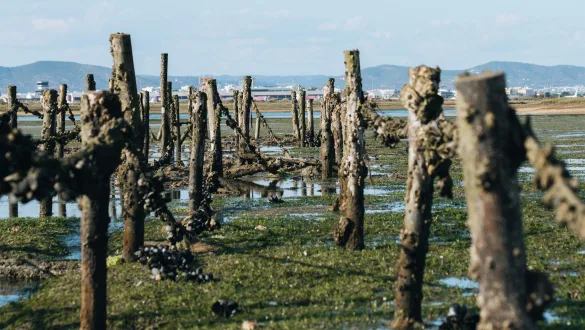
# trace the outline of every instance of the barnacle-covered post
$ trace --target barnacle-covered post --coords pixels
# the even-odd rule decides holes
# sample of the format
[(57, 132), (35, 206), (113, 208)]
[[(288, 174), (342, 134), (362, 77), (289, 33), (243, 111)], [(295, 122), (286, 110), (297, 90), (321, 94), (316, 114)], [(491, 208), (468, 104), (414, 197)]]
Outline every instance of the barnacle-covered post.
[(220, 123), (221, 119), (221, 111), (219, 95), (217, 91), (216, 79), (211, 79), (207, 81), (206, 91), (207, 89), (207, 101), (208, 121), (209, 137), (210, 141), (208, 162), (209, 160), (209, 171), (211, 179), (211, 192), (215, 192), (219, 182), (218, 181), (220, 177), (223, 177), (223, 156), (222, 151)]
[(454, 81), (457, 92), (457, 124), (459, 132), (459, 154), (462, 158), (468, 213), (468, 223), (472, 239), (470, 273), (472, 278), (479, 279), (480, 291), (477, 302), (481, 310), (479, 329), (537, 329), (526, 313), (527, 292), (525, 288), (526, 258), (521, 217), (520, 198), (517, 170), (525, 158), (519, 126), (513, 123), (517, 120), (514, 113), (508, 106), (505, 91), (505, 77), (503, 73), (486, 73), (479, 75), (461, 75)]
[(315, 145), (314, 136), (314, 118), (313, 99), (309, 99), (308, 102), (308, 113), (307, 124), (309, 132), (308, 136), (309, 140), (310, 146), (314, 146)]
[(189, 84), (187, 91), (187, 104), (188, 120), (190, 120), (193, 108), (193, 101), (191, 98), (192, 95), (194, 91), (193, 90), (193, 86), (190, 86)]
[[(251, 91), (252, 85), (252, 76), (244, 76), (243, 81), (243, 87), (242, 94), (240, 95), (242, 99), (240, 103), (239, 124), (240, 128), (245, 137), (250, 137), (250, 120), (252, 101), (253, 100)], [(245, 142), (242, 138), (238, 136), (238, 153), (241, 160), (244, 156), (249, 151)], [(208, 101), (210, 97), (211, 99), (211, 96), (208, 92)], [(207, 111), (212, 111), (209, 107)]]
[(335, 163), (335, 154), (334, 143), (331, 128), (332, 111), (335, 103), (334, 98), (334, 78), (329, 78), (322, 109), (320, 121), (321, 133), (320, 156), (322, 165), (321, 166), (322, 179), (327, 179), (334, 176), (333, 168)]
[[(441, 118), (443, 99), (438, 93), (440, 78), (440, 69), (435, 69), (424, 66), (419, 66), (409, 70), (409, 80), (402, 90), (401, 95), (402, 101), (408, 112), (408, 174), (406, 192), (404, 226), (400, 233), (401, 245), (400, 255), (397, 265), (397, 281), (395, 299), (396, 310), (394, 324), (394, 328), (409, 329), (422, 321), (421, 306), (423, 296), (422, 289), (429, 235), (432, 221), (431, 211), (434, 186), (433, 181), (439, 171), (443, 169), (442, 176), (446, 178), (448, 174), (444, 174), (448, 169), (451, 162), (449, 158), (443, 161), (437, 154), (436, 149), (443, 140), (432, 140), (441, 133), (437, 120)], [(450, 196), (450, 183), (447, 183), (448, 188)]]
[[(331, 118), (332, 124), (332, 130), (334, 143), (335, 155), (335, 162), (337, 165), (339, 167), (343, 159), (344, 153), (344, 119), (346, 118), (345, 113), (345, 105), (341, 105), (337, 104), (332, 110)], [(341, 99), (340, 96), (337, 96), (338, 99)]]
[(181, 153), (182, 145), (181, 141), (180, 118), (180, 106), (179, 99), (178, 95), (174, 95), (173, 98), (173, 105), (176, 125), (175, 126), (175, 137), (176, 135), (175, 144), (175, 161), (178, 166), (181, 162)]
[[(239, 92), (238, 90), (234, 90), (232, 95), (232, 99), (234, 115), (234, 119), (235, 121), (238, 125), (239, 127), (240, 122), (239, 118), (240, 114), (239, 105)], [(236, 153), (238, 153), (239, 145), (239, 136), (236, 129), (234, 129), (235, 143), (236, 149)]]
[(353, 250), (362, 250), (364, 246), (364, 189), (367, 170), (365, 163), (365, 142), (360, 108), (364, 100), (361, 79), (360, 59), (358, 50), (344, 51), (346, 71), (347, 110), (346, 127), (346, 153), (340, 168), (346, 179), (345, 199), (346, 203), (345, 216), (341, 218), (339, 223), (335, 229), (334, 236), (337, 245)]
[(96, 83), (94, 79), (94, 75), (92, 74), (87, 74), (86, 77), (86, 92), (93, 91), (97, 90), (96, 89)]
[[(131, 38), (128, 34), (117, 33), (110, 36), (111, 52), (113, 59), (113, 69), (114, 89), (118, 93), (122, 108), (124, 119), (132, 128), (134, 145), (141, 154), (144, 142), (143, 129), (134, 68)], [(141, 160), (135, 155), (126, 152), (118, 173), (124, 188), (124, 205), (122, 217), (124, 222), (123, 256), (126, 261), (134, 259), (134, 254), (143, 243), (144, 239), (144, 224), (145, 214), (143, 202), (139, 191), (141, 178), (140, 174)]]
[(150, 96), (148, 91), (140, 91), (140, 108), (144, 132), (143, 153), (145, 160), (148, 160), (150, 149), (150, 126), (149, 122), (150, 114)]
[[(12, 111), (10, 117), (10, 121), (9, 123), (12, 130), (16, 129), (18, 124), (17, 121), (17, 113), (18, 109), (17, 100), (17, 93), (16, 86), (8, 85), (7, 87), (8, 105), (8, 109)], [(9, 217), (13, 218), (18, 217), (18, 202), (13, 200), (9, 197)]]
[(175, 131), (174, 126), (176, 116), (175, 113), (175, 105), (173, 101), (173, 96), (172, 92), (173, 90), (172, 86), (172, 82), (168, 81), (167, 84), (167, 94), (166, 98), (168, 107), (167, 111), (169, 119), (170, 131), (170, 136), (168, 154), (169, 160), (171, 160), (173, 156), (174, 152), (174, 147), (172, 144), (174, 136)]
[(255, 128), (255, 132), (254, 136), (255, 140), (258, 140), (260, 136), (260, 130), (261, 120), (259, 116), (257, 116), (256, 119)]
[(299, 146), (301, 147), (305, 147), (306, 145), (306, 124), (305, 120), (306, 108), (306, 91), (302, 89), (299, 93), (299, 111), (298, 115), (299, 125), (299, 135), (300, 139)]
[(168, 73), (168, 54), (164, 52), (161, 56), (160, 88), (161, 112), (161, 143), (162, 149), (161, 156), (161, 160), (167, 160), (171, 158), (169, 153), (172, 149), (171, 142), (171, 132), (170, 101), (168, 98), (167, 71)]
[[(53, 89), (43, 91), (41, 103), (43, 112), (43, 121), (41, 133), (41, 139), (48, 140), (56, 135), (56, 124), (57, 102), (57, 91)], [(52, 204), (52, 197), (48, 197), (40, 200), (40, 217), (49, 217), (53, 215)], [(54, 155), (56, 143), (52, 141), (41, 144), (40, 149), (52, 155)]]
[(207, 95), (202, 92), (198, 91), (191, 95), (194, 106), (190, 119), (192, 127), (191, 134), (191, 146), (189, 166), (189, 209), (194, 212), (198, 210), (203, 198), (204, 187), (203, 185), (204, 174), (203, 176), (205, 148), (205, 140), (207, 116)]
[(293, 137), (296, 139), (300, 138), (299, 133), (298, 109), (298, 104), (296, 91), (292, 90), (294, 91), (291, 91), (291, 101), (292, 105), (291, 110), (292, 121), (293, 131)]
[[(58, 109), (57, 122), (57, 132), (62, 135), (65, 131), (66, 112), (68, 108), (67, 97), (67, 85), (62, 83), (59, 87), (59, 91), (57, 105)], [(64, 151), (66, 143), (62, 141), (57, 145), (57, 158), (60, 159), (64, 157)], [(59, 216), (66, 217), (66, 206), (59, 196), (60, 203), (58, 204), (59, 212)]]
[(80, 234), (81, 238), (81, 306), (80, 329), (106, 329), (107, 289), (107, 270), (106, 263), (108, 238), (107, 233), (110, 219), (108, 213), (110, 186), (110, 178), (120, 161), (120, 154), (124, 145), (122, 133), (115, 128), (120, 124), (122, 109), (118, 96), (107, 92), (90, 92), (82, 97), (81, 112), (81, 129), (82, 149), (93, 149), (94, 153), (86, 161), (93, 163), (87, 166), (91, 175), (84, 175), (84, 191), (78, 202), (81, 212)]

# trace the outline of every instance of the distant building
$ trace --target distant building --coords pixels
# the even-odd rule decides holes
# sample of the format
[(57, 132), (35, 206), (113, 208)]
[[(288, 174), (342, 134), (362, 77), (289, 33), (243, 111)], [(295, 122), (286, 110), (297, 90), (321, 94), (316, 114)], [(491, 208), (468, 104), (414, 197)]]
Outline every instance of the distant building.
[(35, 89), (36, 94), (41, 95), (44, 93), (42, 92), (49, 89), (49, 82), (47, 81), (37, 81), (36, 84), (36, 91)]

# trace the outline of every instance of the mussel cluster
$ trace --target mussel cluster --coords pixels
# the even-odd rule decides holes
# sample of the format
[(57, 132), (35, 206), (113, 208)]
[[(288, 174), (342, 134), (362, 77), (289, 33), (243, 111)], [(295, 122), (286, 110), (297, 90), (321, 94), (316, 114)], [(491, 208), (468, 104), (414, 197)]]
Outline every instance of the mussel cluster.
[(238, 305), (237, 303), (233, 301), (229, 301), (224, 299), (221, 299), (212, 304), (212, 310), (217, 316), (230, 317), (234, 315), (237, 311)]
[(467, 309), (466, 305), (462, 306), (456, 303), (450, 306), (446, 320), (439, 328), (441, 330), (450, 330), (454, 329), (469, 330), (475, 330), (480, 319), (479, 315), (471, 310)]
[(138, 262), (149, 267), (155, 280), (175, 280), (173, 281), (186, 280), (196, 281), (199, 283), (204, 283), (214, 281), (213, 275), (209, 273), (205, 274), (202, 268), (197, 268), (193, 255), (189, 252), (185, 252), (179, 251), (174, 248), (167, 246), (162, 246), (158, 247), (141, 247), (135, 254)]

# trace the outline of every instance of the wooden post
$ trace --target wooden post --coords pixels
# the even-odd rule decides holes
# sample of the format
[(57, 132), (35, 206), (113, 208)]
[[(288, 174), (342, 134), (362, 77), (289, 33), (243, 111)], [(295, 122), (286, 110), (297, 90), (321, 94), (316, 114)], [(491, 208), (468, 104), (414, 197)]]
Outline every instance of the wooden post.
[(171, 127), (170, 106), (168, 98), (167, 71), (168, 73), (168, 54), (164, 53), (161, 56), (160, 90), (161, 108), (161, 143), (162, 149), (161, 156), (161, 160), (166, 160), (170, 159), (171, 141)]
[(167, 110), (167, 114), (170, 120), (168, 121), (170, 129), (169, 144), (168, 155), (170, 160), (172, 159), (174, 152), (174, 146), (172, 145), (173, 139), (173, 133), (176, 131), (173, 124), (175, 120), (175, 105), (173, 101), (173, 97), (172, 93), (173, 89), (172, 86), (172, 82), (168, 81), (167, 84), (167, 95), (166, 97), (168, 109)]
[(192, 126), (191, 137), (191, 146), (189, 166), (189, 205), (190, 211), (197, 211), (203, 199), (203, 194), (204, 190), (203, 181), (204, 176), (203, 172), (204, 168), (205, 139), (207, 116), (207, 95), (199, 90), (192, 95), (194, 106), (193, 111), (190, 118)]
[(335, 162), (337, 165), (339, 167), (343, 159), (344, 153), (344, 130), (343, 123), (342, 119), (347, 117), (342, 115), (342, 108), (344, 111), (345, 107), (341, 106), (336, 106), (331, 109), (332, 113), (332, 130), (334, 143), (335, 155)]
[[(57, 126), (57, 132), (62, 135), (65, 131), (66, 113), (68, 105), (66, 95), (67, 97), (67, 85), (62, 83), (59, 87), (59, 92), (57, 104), (58, 109)], [(63, 217), (67, 217), (66, 210), (66, 205), (59, 196), (59, 202), (58, 206), (59, 212), (59, 216)], [(64, 157), (64, 151), (66, 143), (60, 142), (57, 146), (57, 158), (60, 159)]]
[(147, 161), (150, 153), (150, 126), (149, 122), (150, 110), (150, 99), (148, 91), (141, 91), (140, 94), (140, 100), (141, 114), (144, 131), (143, 154), (146, 161)]
[(418, 323), (422, 322), (421, 307), (423, 296), (422, 289), (429, 234), (432, 221), (431, 211), (434, 185), (434, 178), (429, 167), (431, 160), (426, 156), (428, 151), (421, 146), (431, 131), (425, 127), (438, 127), (435, 121), (442, 112), (443, 98), (437, 93), (440, 81), (440, 70), (424, 66), (420, 66), (409, 70), (409, 81), (400, 94), (404, 105), (408, 111), (408, 172), (404, 226), (400, 233), (401, 243), (400, 256), (397, 265), (397, 279), (395, 299), (396, 312), (393, 327), (399, 329), (411, 329)]
[(334, 79), (329, 77), (328, 84), (328, 88), (321, 113), (320, 123), (321, 131), (321, 137), (320, 156), (322, 165), (321, 170), (323, 180), (333, 177), (334, 175), (333, 167), (335, 162), (335, 154), (334, 143), (331, 128), (331, 124), (332, 110), (334, 106)]
[(358, 50), (344, 51), (346, 71), (347, 113), (346, 124), (347, 137), (345, 140), (347, 152), (342, 162), (340, 171), (344, 174), (347, 186), (344, 197), (346, 202), (345, 217), (341, 218), (339, 224), (335, 229), (334, 238), (337, 244), (353, 250), (362, 250), (364, 246), (364, 195), (363, 191), (367, 174), (367, 168), (365, 164), (365, 143), (362, 120), (359, 113), (359, 109), (364, 100), (361, 82), (361, 74), (359, 54)]
[[(240, 105), (239, 125), (244, 136), (249, 137), (250, 135), (250, 120), (252, 100), (251, 88), (252, 84), (252, 76), (244, 76), (243, 81), (242, 101)], [(249, 151), (246, 144), (244, 140), (239, 137), (238, 153), (240, 158), (240, 163), (243, 163), (242, 159), (247, 152)], [(210, 97), (208, 93), (208, 98)]]
[[(81, 210), (80, 236), (81, 240), (81, 300), (80, 329), (95, 330), (106, 329), (107, 301), (107, 270), (106, 263), (108, 238), (107, 234), (109, 221), (108, 210), (110, 187), (110, 178), (120, 161), (120, 152), (124, 142), (119, 141), (119, 148), (109, 150), (108, 154), (95, 155), (94, 161), (96, 165), (93, 171), (96, 176), (86, 177), (85, 186), (90, 187), (80, 198), (78, 203)], [(107, 92), (92, 92), (83, 96), (81, 108), (81, 129), (82, 148), (94, 144), (102, 144), (104, 139), (115, 139), (116, 137), (102, 136), (108, 126), (112, 127), (117, 119), (122, 117), (121, 106), (117, 96)]]
[(309, 131), (308, 138), (309, 136), (309, 143), (311, 147), (315, 146), (315, 140), (314, 142), (315, 137), (314, 132), (314, 118), (313, 99), (309, 99), (308, 102), (308, 113), (307, 124)]
[[(43, 121), (41, 133), (41, 139), (46, 140), (56, 135), (56, 123), (57, 101), (57, 91), (53, 89), (49, 90), (45, 90), (43, 93), (41, 102), (43, 111)], [(53, 213), (52, 209), (52, 197), (48, 197), (40, 200), (40, 217), (51, 217)], [(40, 149), (47, 152), (52, 155), (55, 151), (55, 142), (49, 142), (41, 144)]]
[[(12, 114), (10, 120), (10, 129), (17, 129), (18, 124), (17, 121), (17, 113), (18, 109), (17, 100), (17, 91), (15, 86), (8, 85), (7, 87), (8, 105), (8, 109), (12, 110)], [(18, 202), (13, 200), (9, 197), (9, 217), (14, 218), (18, 217)]]
[(193, 90), (193, 86), (188, 86), (188, 92), (187, 90), (188, 96), (188, 101), (187, 105), (188, 115), (188, 120), (190, 120), (192, 114), (193, 108), (193, 101), (191, 97), (192, 96), (194, 92)]
[(212, 190), (216, 189), (218, 184), (217, 180), (221, 177), (223, 177), (223, 160), (220, 125), (221, 115), (221, 108), (219, 104), (220, 101), (215, 78), (207, 81), (206, 89), (207, 93), (208, 125), (210, 142), (209, 151), (209, 169), (208, 173), (213, 173), (212, 177), (214, 182), (211, 183), (213, 187)]
[(177, 165), (181, 164), (181, 153), (182, 145), (181, 140), (180, 117), (180, 106), (179, 99), (178, 95), (174, 95), (173, 98), (174, 109), (176, 125), (175, 126), (175, 134), (176, 138), (175, 143), (175, 162)]
[(299, 98), (300, 96), (299, 105), (299, 112), (298, 116), (299, 120), (299, 130), (300, 144), (299, 142), (300, 147), (305, 147), (306, 145), (306, 127), (305, 123), (306, 103), (306, 91), (301, 89), (300, 93)]
[(260, 136), (260, 127), (261, 123), (260, 118), (258, 115), (256, 118), (255, 130), (255, 134), (254, 136), (255, 140), (258, 140)]
[(97, 90), (96, 89), (96, 85), (93, 74), (87, 74), (86, 77), (86, 92), (93, 91)]
[[(113, 68), (114, 90), (118, 93), (125, 121), (130, 124), (133, 130), (134, 142), (138, 151), (142, 152), (144, 138), (136, 82), (133, 60), (131, 37), (127, 34), (117, 33), (110, 36), (111, 47), (110, 51), (113, 58)], [(134, 155), (129, 156), (128, 151), (118, 172), (124, 187), (124, 211), (121, 216), (124, 220), (123, 257), (127, 262), (133, 260), (134, 254), (144, 242), (144, 224), (145, 214), (143, 202), (139, 190), (140, 174), (139, 170), (141, 160)]]
[[(238, 126), (240, 126), (240, 121), (239, 117), (240, 113), (239, 106), (239, 92), (238, 90), (234, 90), (232, 96), (232, 100), (234, 111), (234, 119)], [(235, 147), (235, 153), (239, 155), (239, 147), (240, 143), (239, 140), (239, 136), (236, 129), (234, 129)]]
[(108, 89), (110, 92), (114, 92), (114, 80), (113, 78), (109, 78), (108, 81)]
[(291, 91), (291, 104), (292, 102), (291, 112), (292, 122), (293, 136), (296, 140), (300, 138), (299, 133), (300, 132), (299, 128), (298, 113), (298, 109), (297, 96), (296, 91)]
[(470, 273), (473, 278), (479, 279), (480, 293), (477, 301), (481, 311), (481, 319), (477, 329), (537, 329), (526, 313), (527, 294), (525, 289), (526, 257), (523, 236), (520, 202), (520, 190), (517, 178), (517, 170), (525, 156), (521, 142), (512, 138), (516, 133), (512, 121), (515, 117), (512, 110), (508, 107), (505, 91), (506, 80), (503, 73), (485, 73), (476, 76), (463, 75), (458, 77), (455, 82), (457, 93), (457, 124), (459, 132), (459, 154), (462, 160), (468, 211), (468, 223), (472, 239)]

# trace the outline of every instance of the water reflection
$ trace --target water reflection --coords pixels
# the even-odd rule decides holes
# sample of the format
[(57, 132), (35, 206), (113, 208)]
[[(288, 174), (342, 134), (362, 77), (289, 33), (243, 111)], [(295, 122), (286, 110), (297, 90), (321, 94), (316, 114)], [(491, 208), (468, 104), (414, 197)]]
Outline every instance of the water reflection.
[(4, 306), (12, 302), (16, 302), (23, 299), (27, 298), (35, 292), (38, 287), (40, 283), (39, 281), (18, 281), (4, 280), (0, 282), (0, 307)]

